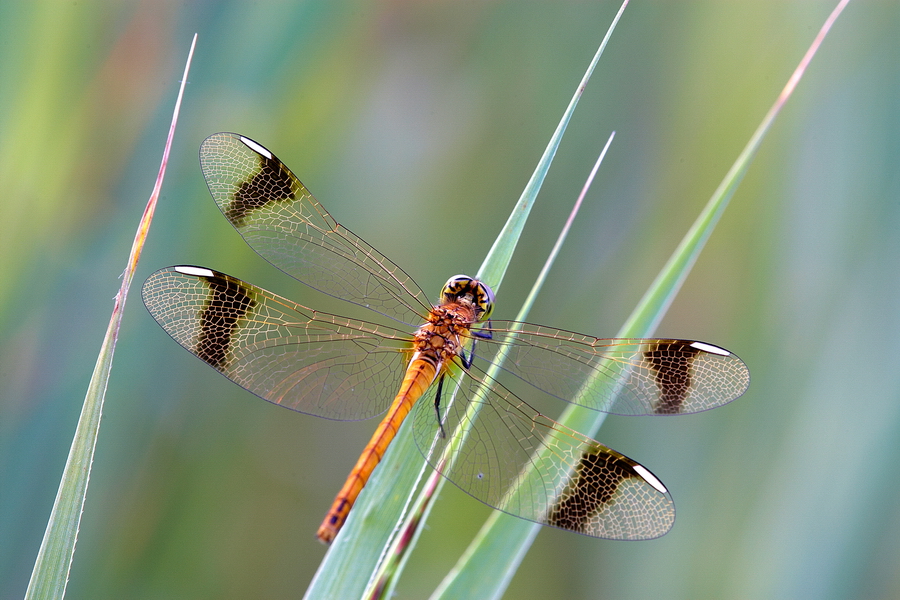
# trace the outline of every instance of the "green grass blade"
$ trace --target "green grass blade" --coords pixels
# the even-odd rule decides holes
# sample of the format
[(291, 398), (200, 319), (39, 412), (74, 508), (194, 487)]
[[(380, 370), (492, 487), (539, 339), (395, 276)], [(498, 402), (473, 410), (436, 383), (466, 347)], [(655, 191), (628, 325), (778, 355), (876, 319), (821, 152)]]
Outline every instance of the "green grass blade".
[(489, 284), (496, 294), (498, 292), (507, 268), (533, 204), (551, 164), (562, 137), (580, 98), (621, 17), (628, 2), (626, 0), (612, 21), (599, 47), (586, 71), (561, 120), (553, 134), (536, 168), (510, 216), (494, 243), (476, 275), (477, 278)]
[(98, 435), (104, 400), (111, 370), (116, 343), (127, 296), (159, 195), (166, 167), (196, 39), (196, 34), (192, 43), (178, 95), (158, 177), (138, 228), (111, 317), (89, 385), (56, 497), (26, 593), (25, 599), (56, 599), (64, 597), (74, 553), (81, 517), (85, 503), (91, 468)]
[[(829, 17), (783, 90), (695, 222), (619, 332), (618, 337), (645, 337), (651, 335), (685, 279), (748, 168), (763, 139), (786, 101), (789, 97), (831, 26), (849, 0), (842, 0)], [(435, 593), (432, 598), (500, 598), (541, 526), (494, 511), (466, 552)], [(563, 424), (591, 436), (595, 435), (605, 418), (605, 414), (570, 405), (559, 420)]]
[(26, 593), (25, 599), (63, 598), (73, 557), (82, 512), (86, 496), (92, 460), (98, 434), (104, 396), (111, 367), (116, 335), (119, 325), (121, 312), (116, 310), (107, 330), (89, 386), (57, 494)]
[[(400, 430), (354, 506), (346, 523), (331, 546), (304, 597), (308, 599), (357, 598), (375, 578), (399, 525), (412, 502), (419, 482), (431, 469), (423, 460), (415, 444), (409, 423), (405, 423)], [(496, 292), (503, 278), (529, 214), (579, 99), (622, 14), (621, 10), (616, 16), (563, 115), (535, 170), (476, 276), (490, 285)]]
[[(447, 480), (436, 470), (432, 469), (427, 482), (417, 497), (413, 506), (401, 527), (400, 535), (396, 536), (377, 574), (365, 595), (366, 598), (391, 597), (399, 577), (422, 531), (421, 524), (426, 521), (440, 490)], [(614, 137), (614, 132), (610, 137), (595, 164), (540, 274), (538, 279), (520, 311), (519, 317), (523, 318), (528, 313), (558, 254), (600, 165)], [(458, 430), (454, 446), (457, 446), (465, 442), (467, 432)], [(439, 464), (446, 464), (447, 456), (451, 452), (446, 452)], [(476, 405), (470, 405), (469, 409), (477, 413)], [(496, 370), (491, 370), (490, 377), (496, 376)]]

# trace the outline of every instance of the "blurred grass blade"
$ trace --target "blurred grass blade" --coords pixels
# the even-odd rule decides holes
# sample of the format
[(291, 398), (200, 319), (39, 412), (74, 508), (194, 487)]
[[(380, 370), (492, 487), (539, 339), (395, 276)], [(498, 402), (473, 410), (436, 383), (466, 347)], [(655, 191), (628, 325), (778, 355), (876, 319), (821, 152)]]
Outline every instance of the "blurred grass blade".
[[(346, 523), (331, 546), (304, 597), (308, 599), (358, 598), (369, 585), (373, 585), (379, 568), (414, 497), (414, 492), (423, 476), (431, 470), (416, 447), (407, 419), (361, 494)], [(624, 9), (626, 1), (613, 21), (576, 90), (529, 181), (476, 276), (497, 291), (505, 273), (526, 221), (570, 119)]]
[[(646, 337), (652, 334), (689, 272), (749, 166), (765, 135), (796, 86), (827, 33), (849, 0), (841, 0), (829, 17), (771, 108), (695, 222), (619, 332), (617, 337)], [(494, 510), (461, 559), (435, 592), (432, 598), (500, 598), (541, 526)], [(606, 414), (570, 405), (559, 420), (562, 424), (594, 437)]]
[[(396, 536), (372, 585), (365, 595), (366, 598), (374, 598), (391, 597), (392, 593), (401, 573), (422, 530), (420, 525), (426, 521), (440, 490), (447, 480), (440, 474), (447, 460), (443, 459), (439, 462), (441, 468), (431, 470), (428, 480), (403, 524), (400, 535)], [(551, 252), (516, 320), (523, 320), (530, 310), (565, 240), (573, 222), (615, 135), (613, 132), (609, 138), (588, 177)], [(456, 444), (464, 443), (465, 437), (463, 432)], [(488, 376), (492, 378), (496, 376), (496, 369), (492, 369)], [(470, 409), (475, 409), (474, 405), (470, 405)]]
[(90, 382), (57, 494), (26, 593), (25, 599), (55, 599), (64, 597), (86, 495), (103, 406), (117, 338), (128, 293), (155, 209), (163, 180), (189, 69), (196, 41), (196, 34), (191, 45), (176, 103), (157, 179), (139, 225), (116, 298), (112, 314)]

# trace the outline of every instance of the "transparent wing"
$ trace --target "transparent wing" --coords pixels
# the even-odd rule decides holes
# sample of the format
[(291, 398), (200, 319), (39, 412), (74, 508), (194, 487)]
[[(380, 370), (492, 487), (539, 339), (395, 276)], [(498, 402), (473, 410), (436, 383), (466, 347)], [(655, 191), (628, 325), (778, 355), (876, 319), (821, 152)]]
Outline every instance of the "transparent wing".
[(384, 412), (394, 397), (411, 347), (410, 335), (392, 328), (315, 311), (224, 274), (204, 268), (181, 266), (160, 270), (149, 277), (142, 288), (143, 300), (152, 316), (176, 342), (240, 386), (266, 400), (300, 412), (337, 420), (354, 420), (370, 418)]
[[(440, 407), (446, 438), (440, 435), (434, 403), (434, 390), (420, 400), (414, 411), (414, 431), (417, 444), (432, 466), (465, 492), (494, 508), (531, 521), (601, 538), (637, 540), (659, 537), (670, 529), (674, 521), (674, 505), (666, 489), (650, 471), (631, 459), (544, 416), (495, 381), (486, 393), (479, 382), (487, 376), (471, 368), (469, 374), (455, 377), (461, 384), (455, 399), (450, 405)], [(465, 444), (452, 443), (452, 434), (460, 425), (469, 431)], [(481, 405), (476, 418), (472, 418), (471, 403)], [(442, 465), (441, 456), (446, 451), (448, 460)], [(448, 403), (451, 395), (448, 391), (442, 403)], [(443, 390), (454, 389), (446, 382)]]
[(211, 193), (222, 212), (251, 247), (268, 261), (291, 276), (322, 292), (371, 309), (406, 324), (418, 326), (431, 308), (424, 292), (403, 270), (363, 240), (336, 222), (292, 172), (266, 148), (250, 139), (233, 133), (217, 133), (206, 139), (200, 149), (201, 167)]
[(487, 363), (497, 362), (503, 352), (507, 356), (500, 366), (506, 372), (557, 398), (608, 413), (630, 415), (693, 413), (723, 405), (741, 396), (749, 386), (749, 371), (741, 359), (727, 350), (703, 342), (673, 339), (603, 339), (543, 326), (505, 321), (493, 321), (489, 330), (492, 339), (477, 339), (474, 355), (483, 370)]

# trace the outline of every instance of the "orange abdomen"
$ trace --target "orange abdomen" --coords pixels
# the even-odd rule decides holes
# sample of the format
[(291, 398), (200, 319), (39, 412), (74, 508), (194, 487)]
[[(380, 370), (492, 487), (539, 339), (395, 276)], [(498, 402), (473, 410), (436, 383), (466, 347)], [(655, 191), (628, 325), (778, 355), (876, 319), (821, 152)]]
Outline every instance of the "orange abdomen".
[(337, 495), (327, 515), (317, 532), (318, 539), (326, 544), (332, 541), (344, 523), (359, 494), (383, 456), (387, 448), (414, 404), (424, 393), (436, 378), (437, 366), (431, 359), (420, 357), (412, 360), (407, 368), (402, 384), (391, 406), (362, 453), (341, 490)]

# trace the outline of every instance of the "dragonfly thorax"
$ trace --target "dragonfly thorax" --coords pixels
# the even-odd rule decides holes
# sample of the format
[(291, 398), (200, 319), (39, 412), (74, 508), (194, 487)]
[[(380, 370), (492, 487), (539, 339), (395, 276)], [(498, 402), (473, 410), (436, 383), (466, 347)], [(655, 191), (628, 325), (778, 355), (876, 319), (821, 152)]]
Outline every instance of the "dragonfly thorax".
[(434, 360), (436, 364), (445, 364), (462, 351), (465, 341), (470, 335), (469, 331), (472, 323), (477, 321), (477, 310), (470, 304), (464, 304), (457, 301), (452, 303), (434, 307), (428, 316), (428, 321), (417, 330), (414, 336), (414, 347), (420, 356), (427, 356)]

